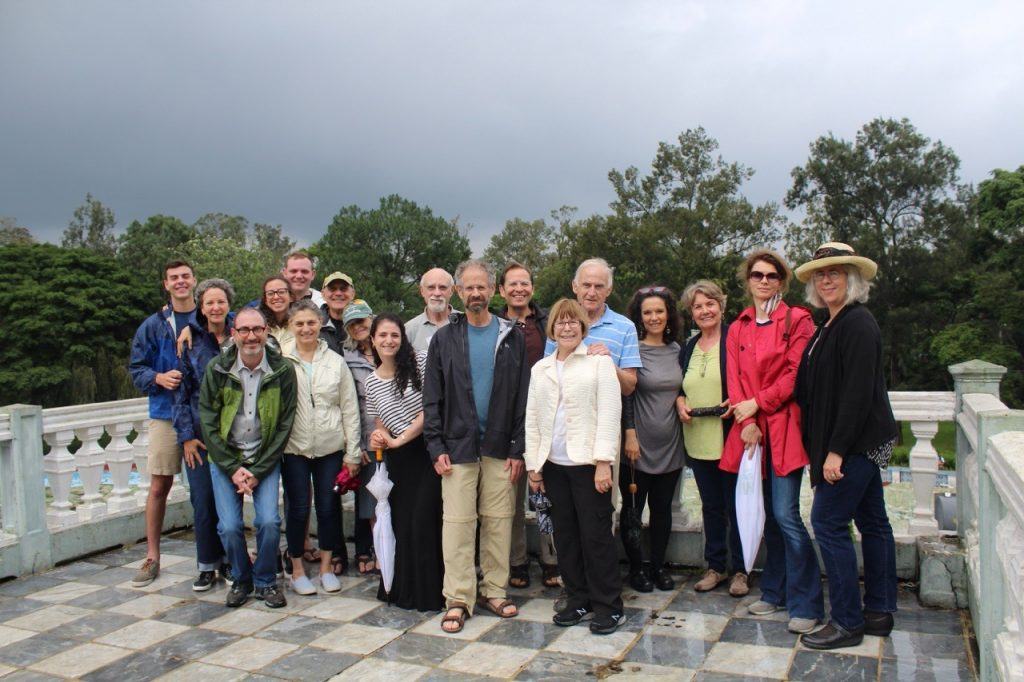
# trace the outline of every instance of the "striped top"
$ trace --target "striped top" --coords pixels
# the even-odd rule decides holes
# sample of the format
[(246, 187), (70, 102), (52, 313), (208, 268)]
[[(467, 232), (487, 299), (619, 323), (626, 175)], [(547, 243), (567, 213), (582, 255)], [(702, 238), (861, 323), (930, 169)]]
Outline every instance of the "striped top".
[[(402, 434), (408, 428), (423, 409), (422, 392), (414, 389), (411, 382), (407, 385), (404, 393), (400, 398), (397, 394), (393, 379), (381, 379), (376, 370), (366, 377), (365, 382), (366, 409), (368, 417), (372, 419), (379, 418), (390, 433), (396, 437)], [(418, 371), (423, 378), (427, 353), (423, 352), (416, 353)]]
[[(597, 323), (592, 324), (586, 336), (583, 340), (584, 346), (592, 342), (601, 342), (608, 348), (615, 366), (620, 369), (631, 368), (639, 368), (643, 366), (640, 355), (638, 336), (634, 323), (628, 318), (613, 311), (606, 304), (604, 312)], [(548, 339), (545, 348), (545, 356), (549, 355), (554, 352), (556, 345), (553, 340)]]

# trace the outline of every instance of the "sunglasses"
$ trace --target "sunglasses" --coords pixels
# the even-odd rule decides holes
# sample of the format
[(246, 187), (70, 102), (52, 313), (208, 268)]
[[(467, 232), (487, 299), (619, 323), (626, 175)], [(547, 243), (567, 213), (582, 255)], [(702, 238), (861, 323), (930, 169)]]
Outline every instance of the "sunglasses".
[(652, 286), (648, 287), (639, 288), (637, 292), (640, 295), (657, 294), (666, 293), (669, 291), (667, 287), (661, 286)]
[(748, 278), (753, 281), (758, 282), (765, 280), (772, 282), (781, 280), (780, 275), (776, 272), (771, 272), (767, 273), (759, 271), (751, 271)]

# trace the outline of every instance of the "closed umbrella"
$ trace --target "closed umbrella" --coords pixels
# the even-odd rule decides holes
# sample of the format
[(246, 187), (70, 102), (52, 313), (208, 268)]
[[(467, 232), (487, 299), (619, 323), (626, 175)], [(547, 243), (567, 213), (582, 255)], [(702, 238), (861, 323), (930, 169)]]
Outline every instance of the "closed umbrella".
[(379, 448), (376, 452), (377, 467), (374, 474), (365, 487), (377, 500), (375, 511), (376, 520), (373, 530), (373, 537), (376, 554), (377, 566), (381, 573), (384, 590), (389, 594), (393, 583), (395, 566), (395, 551), (396, 541), (392, 524), (391, 510), (388, 498), (394, 485), (388, 476), (386, 464), (383, 460), (383, 452)]
[(744, 557), (745, 570), (748, 574), (753, 568), (761, 542), (766, 518), (763, 499), (762, 480), (762, 449), (760, 444), (755, 444), (750, 455), (745, 452), (742, 456), (736, 485), (735, 502), (738, 529)]
[(622, 533), (625, 546), (638, 555), (642, 550), (642, 510), (637, 506), (636, 501), (637, 486), (635, 482), (635, 464), (631, 459), (630, 463), (631, 479), (628, 489), (631, 496), (632, 506), (626, 509), (621, 520)]

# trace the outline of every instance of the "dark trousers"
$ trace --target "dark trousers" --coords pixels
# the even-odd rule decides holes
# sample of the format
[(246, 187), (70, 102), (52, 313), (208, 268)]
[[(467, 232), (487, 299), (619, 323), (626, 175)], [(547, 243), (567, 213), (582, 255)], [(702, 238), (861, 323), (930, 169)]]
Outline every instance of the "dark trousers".
[(595, 465), (564, 466), (548, 462), (543, 467), (544, 485), (552, 506), (551, 511), (558, 564), (566, 591), (570, 608), (590, 606), (598, 616), (622, 613), (621, 580), (612, 525), (611, 491), (599, 494), (594, 486)]
[(735, 494), (737, 475), (719, 468), (719, 460), (701, 460), (687, 457), (687, 463), (693, 472), (701, 500), (705, 542), (704, 558), (710, 568), (720, 573), (744, 572), (742, 549), (735, 512)]
[[(619, 485), (622, 497), (622, 514), (634, 506), (634, 495), (629, 492), (629, 484), (635, 480), (637, 491), (635, 495), (635, 505), (641, 514), (646, 503), (650, 507), (649, 530), (650, 563), (654, 570), (664, 567), (665, 555), (672, 528), (672, 504), (681, 469), (660, 474), (653, 474), (631, 469), (627, 459), (620, 464)], [(642, 566), (642, 557), (637, 548), (632, 548), (626, 541), (625, 535), (620, 533), (630, 564), (631, 572), (639, 571)]]
[(894, 536), (887, 516), (879, 468), (862, 454), (845, 456), (841, 469), (843, 478), (831, 485), (826, 481), (818, 484), (815, 491), (811, 519), (828, 577), (832, 620), (845, 629), (857, 629), (863, 625), (857, 561), (848, 523), (853, 520), (861, 534), (864, 565), (864, 609), (879, 612), (896, 612), (897, 585)]
[(287, 453), (283, 456), (281, 469), (286, 498), (286, 536), (289, 556), (299, 557), (303, 555), (307, 523), (311, 508), (310, 483), (312, 479), (318, 528), (318, 542), (321, 549), (335, 552), (341, 545), (341, 510), (339, 496), (333, 492), (334, 481), (342, 465), (341, 451), (320, 457), (312, 458)]
[(359, 518), (357, 515), (354, 521), (354, 539), (355, 551), (357, 555), (371, 556), (373, 552), (373, 546), (372, 531), (370, 519)]
[(217, 531), (218, 519), (208, 457), (205, 451), (200, 450), (201, 462), (194, 469), (182, 464), (188, 480), (190, 501), (194, 511), (194, 531), (196, 546), (198, 570), (203, 571), (217, 570), (226, 560), (226, 552)]

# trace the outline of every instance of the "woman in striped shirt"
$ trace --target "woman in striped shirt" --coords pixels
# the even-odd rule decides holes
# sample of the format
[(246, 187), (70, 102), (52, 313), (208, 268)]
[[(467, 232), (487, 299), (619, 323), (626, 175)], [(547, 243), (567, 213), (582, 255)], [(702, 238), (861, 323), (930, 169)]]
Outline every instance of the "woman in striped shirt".
[(440, 610), (445, 606), (442, 591), (443, 565), (441, 546), (441, 485), (427, 452), (423, 438), (422, 376), (426, 353), (417, 354), (408, 340), (401, 320), (393, 313), (384, 313), (375, 318), (370, 331), (376, 368), (365, 380), (367, 415), (374, 418), (376, 427), (369, 437), (370, 449), (385, 449), (388, 472), (394, 486), (389, 497), (392, 514), (392, 524), (396, 540), (395, 573), (391, 591), (386, 594), (381, 583), (377, 598), (410, 610)]

